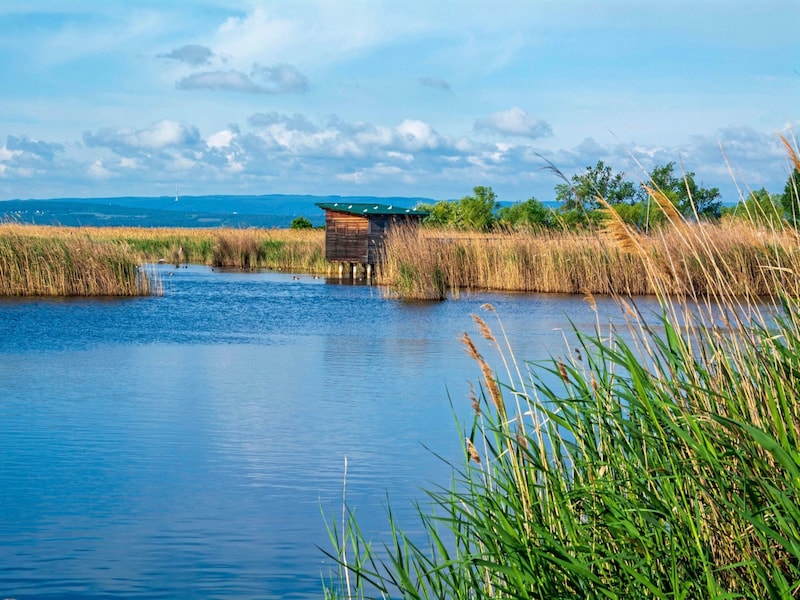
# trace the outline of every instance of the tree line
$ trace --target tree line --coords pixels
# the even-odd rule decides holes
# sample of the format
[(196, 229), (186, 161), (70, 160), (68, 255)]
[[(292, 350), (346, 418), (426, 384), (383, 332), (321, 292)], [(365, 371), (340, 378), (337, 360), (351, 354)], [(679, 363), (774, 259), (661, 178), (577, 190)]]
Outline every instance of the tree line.
[(606, 217), (605, 208), (597, 198), (601, 198), (629, 224), (645, 231), (664, 222), (666, 215), (652, 202), (651, 191), (656, 190), (672, 203), (676, 210), (687, 219), (718, 221), (723, 215), (747, 218), (767, 224), (786, 220), (796, 224), (800, 218), (800, 171), (794, 169), (782, 193), (773, 194), (762, 188), (751, 193), (734, 207), (723, 207), (719, 188), (707, 188), (697, 183), (693, 172), (676, 173), (676, 165), (672, 162), (654, 167), (646, 184), (636, 185), (601, 161), (594, 165), (586, 169), (555, 186), (556, 208), (551, 208), (534, 197), (509, 205), (501, 205), (491, 187), (475, 186), (472, 194), (457, 200), (418, 204), (415, 208), (429, 212), (424, 224), (435, 227), (485, 231), (495, 228), (578, 229), (601, 223)]

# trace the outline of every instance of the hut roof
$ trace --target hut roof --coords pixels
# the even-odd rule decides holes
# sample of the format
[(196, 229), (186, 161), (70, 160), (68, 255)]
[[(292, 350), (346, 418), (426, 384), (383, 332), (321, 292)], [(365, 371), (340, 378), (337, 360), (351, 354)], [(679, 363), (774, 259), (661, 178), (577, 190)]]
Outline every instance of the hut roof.
[(317, 206), (325, 210), (330, 210), (359, 215), (408, 215), (427, 216), (429, 213), (425, 211), (416, 210), (398, 206), (370, 203), (359, 203), (338, 202), (334, 203), (316, 203)]

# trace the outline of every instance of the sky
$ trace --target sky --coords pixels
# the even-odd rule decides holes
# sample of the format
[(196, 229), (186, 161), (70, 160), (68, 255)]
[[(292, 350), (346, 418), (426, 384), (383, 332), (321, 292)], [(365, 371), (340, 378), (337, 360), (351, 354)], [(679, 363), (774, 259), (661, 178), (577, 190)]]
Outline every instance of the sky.
[(791, 172), (779, 135), (800, 137), (800, 0), (242, 0), (2, 0), (0, 10), (0, 199), (224, 194), (286, 194), (398, 196), (453, 200), (470, 194), (475, 186), (490, 186), (502, 201), (553, 200), (558, 171), (568, 178), (601, 161), (639, 183), (654, 166), (675, 163), (675, 172), (692, 172), (700, 185), (719, 188), (726, 203), (761, 186), (780, 194)]

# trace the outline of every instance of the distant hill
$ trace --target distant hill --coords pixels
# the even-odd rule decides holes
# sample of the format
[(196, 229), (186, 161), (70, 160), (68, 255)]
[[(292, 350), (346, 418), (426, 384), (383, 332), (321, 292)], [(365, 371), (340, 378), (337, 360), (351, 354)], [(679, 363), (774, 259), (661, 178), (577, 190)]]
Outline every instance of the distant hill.
[(315, 203), (341, 202), (390, 204), (411, 208), (421, 202), (435, 202), (426, 198), (357, 196), (273, 195), (222, 195), (167, 197), (127, 197), (83, 199), (79, 198), (37, 199), (0, 201), (0, 221), (70, 226), (127, 226), (150, 227), (288, 227), (295, 217), (304, 216), (315, 225), (324, 225), (324, 212)]

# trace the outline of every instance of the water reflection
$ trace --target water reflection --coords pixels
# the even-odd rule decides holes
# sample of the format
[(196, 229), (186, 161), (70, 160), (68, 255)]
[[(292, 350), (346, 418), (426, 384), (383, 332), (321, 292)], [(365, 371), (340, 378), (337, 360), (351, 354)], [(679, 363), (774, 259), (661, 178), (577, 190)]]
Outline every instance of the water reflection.
[[(468, 383), (480, 375), (461, 347), (460, 334), (474, 329), (469, 314), (479, 312), (494, 327), (493, 316), (479, 307), (486, 301), (496, 307), (519, 358), (538, 360), (563, 352), (569, 317), (580, 327), (592, 328), (596, 316), (583, 298), (502, 294), (465, 295), (455, 302), (407, 303), (386, 300), (377, 288), (276, 273), (223, 273), (192, 266), (165, 277), (165, 297), (116, 300), (0, 300), (0, 511), (0, 597), (165, 597), (318, 598), (325, 561), (316, 546), (328, 543), (321, 512), (336, 516), (340, 510), (344, 456), (348, 457), (348, 496), (367, 531), (385, 531), (384, 511), (387, 492), (401, 520), (413, 514), (410, 502), (423, 484), (448, 481), (448, 468), (431, 451), (456, 459), (461, 451), (452, 419), (469, 419)], [(492, 360), (491, 345), (478, 338), (482, 350)]]

